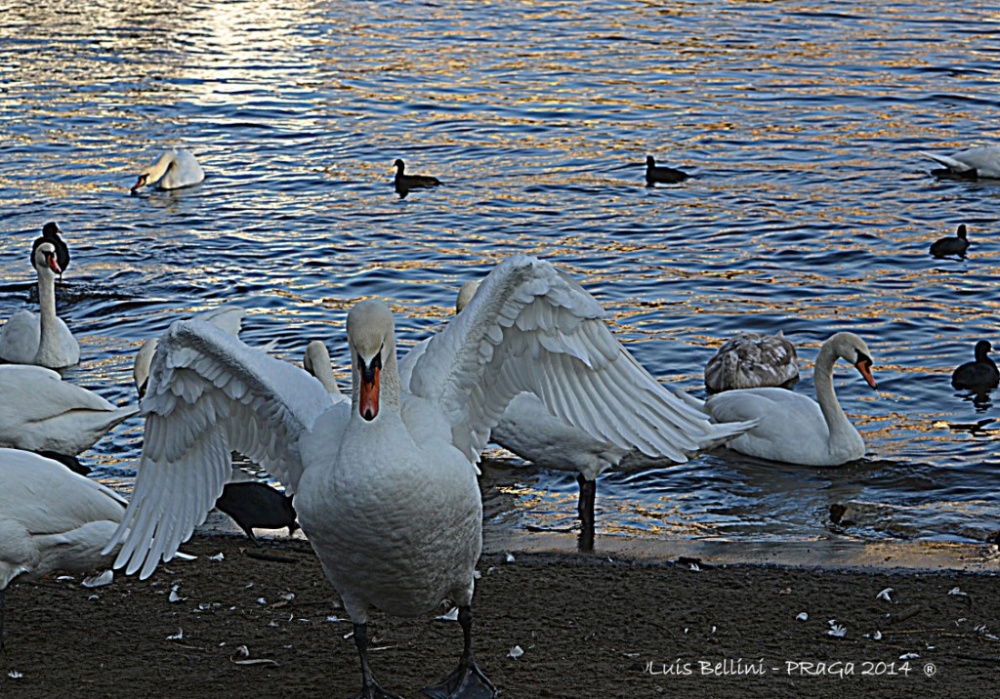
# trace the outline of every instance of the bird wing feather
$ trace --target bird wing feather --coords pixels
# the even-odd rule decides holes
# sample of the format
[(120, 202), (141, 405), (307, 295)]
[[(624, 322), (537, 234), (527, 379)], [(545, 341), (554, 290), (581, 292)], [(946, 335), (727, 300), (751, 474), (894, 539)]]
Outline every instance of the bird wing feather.
[(455, 445), (475, 463), (510, 400), (519, 392), (535, 392), (552, 414), (611, 444), (625, 449), (636, 447), (649, 456), (663, 456), (678, 462), (687, 461), (687, 454), (745, 431), (750, 424), (714, 425), (693, 400), (684, 400), (652, 377), (612, 335), (599, 303), (570, 277), (546, 261), (518, 255), (503, 262), (488, 275), (473, 301), (410, 361), (408, 388), (412, 394), (439, 401), (450, 421)]
[(161, 339), (151, 369), (149, 386), (141, 407), (146, 418), (144, 443), (131, 504), (122, 522), (105, 551), (109, 551), (120, 541), (124, 543), (114, 565), (124, 567), (129, 575), (139, 570), (141, 579), (149, 576), (160, 560), (169, 561), (180, 546), (204, 520), (221, 493), (231, 471), (231, 450), (237, 450), (267, 469), (293, 493), (303, 469), (297, 438), (333, 403), (328, 393), (305, 371), (248, 346), (212, 323), (201, 321), (177, 321)]

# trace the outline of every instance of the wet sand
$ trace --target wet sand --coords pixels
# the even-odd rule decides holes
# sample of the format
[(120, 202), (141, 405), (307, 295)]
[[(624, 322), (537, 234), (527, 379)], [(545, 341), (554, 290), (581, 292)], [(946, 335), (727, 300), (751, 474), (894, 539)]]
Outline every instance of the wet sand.
[[(475, 602), (475, 650), (480, 665), (506, 697), (817, 697), (990, 696), (1000, 675), (1000, 590), (996, 560), (969, 560), (965, 570), (876, 569), (722, 563), (708, 553), (697, 561), (615, 553), (600, 548), (596, 554), (520, 552), (511, 561), (496, 549), (483, 556)], [(198, 559), (171, 562), (146, 581), (117, 574), (112, 585), (86, 590), (80, 577), (12, 585), (7, 594), (6, 649), (0, 653), (0, 697), (18, 699), (66, 697), (280, 698), (349, 697), (361, 684), (350, 624), (305, 540), (269, 537), (259, 549), (241, 535), (199, 534), (183, 548)], [(461, 628), (453, 621), (388, 617), (377, 613), (373, 620), (372, 667), (386, 688), (408, 698), (452, 669), (461, 649)], [(846, 630), (842, 638), (830, 634), (835, 625)], [(876, 598), (887, 587), (890, 601)]]

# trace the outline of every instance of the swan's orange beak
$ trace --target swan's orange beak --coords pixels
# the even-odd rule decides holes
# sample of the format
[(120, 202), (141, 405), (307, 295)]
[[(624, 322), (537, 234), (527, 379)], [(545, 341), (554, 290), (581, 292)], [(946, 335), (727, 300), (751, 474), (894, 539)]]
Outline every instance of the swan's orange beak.
[(62, 271), (59, 265), (54, 253), (45, 253), (45, 257), (47, 265), (51, 270), (57, 274), (62, 274)]
[(362, 370), (361, 375), (362, 376), (360, 390), (359, 411), (361, 416), (367, 421), (373, 420), (377, 415), (379, 411), (379, 401), (380, 367), (376, 366), (369, 377), (367, 371)]
[(134, 194), (141, 188), (146, 185), (147, 181), (147, 175), (139, 175), (137, 183), (130, 189), (131, 193)]
[(855, 367), (866, 381), (871, 388), (877, 390), (877, 384), (871, 371), (872, 361), (867, 357), (863, 356), (855, 363)]

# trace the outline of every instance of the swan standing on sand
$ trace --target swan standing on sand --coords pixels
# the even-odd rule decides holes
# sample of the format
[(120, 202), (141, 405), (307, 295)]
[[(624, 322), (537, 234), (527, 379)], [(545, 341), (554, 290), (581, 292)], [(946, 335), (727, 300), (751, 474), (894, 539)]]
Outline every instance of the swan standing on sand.
[(3, 647), (3, 617), (5, 590), (12, 580), (19, 578), (37, 578), (55, 570), (83, 572), (110, 565), (118, 546), (113, 547), (106, 553), (102, 552), (125, 513), (126, 501), (108, 488), (71, 471), (58, 462), (25, 451), (2, 448), (0, 452), (0, 647)]
[(743, 435), (729, 442), (727, 446), (735, 451), (756, 457), (795, 464), (817, 466), (835, 466), (861, 458), (865, 453), (865, 444), (861, 435), (848, 419), (836, 398), (832, 377), (834, 364), (839, 357), (852, 364), (873, 389), (878, 389), (871, 372), (871, 354), (865, 342), (852, 332), (839, 332), (824, 342), (817, 357), (813, 378), (817, 402), (807, 397), (782, 388), (764, 388), (733, 390), (711, 395), (706, 402), (706, 407), (713, 418), (719, 421), (758, 420), (758, 424)]
[(39, 366), (19, 365), (1, 365), (0, 370), (0, 446), (35, 451), (48, 451), (72, 457), (90, 448), (108, 431), (129, 417), (139, 412), (137, 407), (118, 408), (96, 393), (63, 380), (57, 372)]
[(493, 697), (496, 691), (473, 663), (471, 637), (474, 572), (482, 543), (482, 508), (475, 465), (507, 403), (519, 392), (535, 390), (552, 413), (625, 449), (635, 446), (654, 452), (699, 445), (672, 426), (686, 409), (693, 424), (705, 421), (695, 408), (666, 401), (662, 387), (621, 349), (604, 322), (601, 306), (573, 280), (547, 262), (518, 255), (495, 267), (470, 305), (426, 345), (405, 388), (398, 373), (393, 315), (381, 301), (365, 301), (352, 308), (346, 321), (353, 380), (351, 405), (335, 404), (326, 389), (305, 371), (255, 350), (208, 323), (176, 322), (160, 340), (143, 405), (148, 420), (132, 503), (111, 545), (124, 544), (115, 564), (148, 578), (161, 559), (169, 561), (210, 509), (228, 477), (230, 450), (242, 451), (288, 486), (302, 527), (353, 620), (362, 673), (362, 697), (384, 696), (367, 663), (367, 623), (370, 606), (391, 614), (411, 616), (430, 613), (446, 599), (458, 606), (465, 644), (457, 670), (426, 692), (435, 697)]
[(794, 345), (780, 332), (770, 335), (748, 332), (740, 333), (724, 343), (708, 362), (705, 369), (705, 385), (710, 394), (728, 390), (763, 387), (786, 387), (798, 380), (799, 373), (797, 352)]
[(965, 179), (1000, 179), (1000, 146), (992, 146), (967, 149), (956, 153), (950, 156), (938, 155), (925, 152), (921, 154), (943, 166), (944, 170), (932, 171), (934, 175), (959, 177)]
[(39, 365), (53, 369), (68, 367), (79, 363), (80, 357), (79, 345), (66, 324), (56, 313), (55, 283), (56, 275), (62, 271), (57, 262), (55, 246), (49, 242), (43, 242), (35, 248), (32, 254), (32, 263), (37, 273), (40, 311), (38, 315), (26, 310), (17, 311), (0, 330), (0, 359), (14, 363)]
[(164, 152), (155, 163), (141, 172), (136, 183), (131, 189), (131, 193), (135, 194), (141, 188), (148, 185), (154, 185), (163, 190), (172, 190), (195, 185), (203, 181), (205, 177), (203, 170), (193, 154), (187, 150), (170, 149)]
[[(637, 449), (602, 438), (602, 430), (593, 431), (580, 428), (554, 415), (534, 392), (521, 392), (510, 401), (491, 433), (491, 440), (523, 459), (544, 468), (577, 472), (579, 491), (577, 510), (581, 521), (580, 547), (587, 551), (593, 547), (595, 519), (596, 480), (602, 472), (620, 467), (635, 468), (666, 460), (682, 463), (697, 451), (713, 447), (745, 431), (751, 425), (745, 424), (712, 425), (703, 413), (703, 404), (693, 397), (680, 395), (679, 391), (662, 387), (656, 399), (673, 408), (667, 412), (663, 426), (665, 441), (655, 448)], [(416, 365), (426, 348), (428, 340), (414, 347), (399, 363), (404, 387), (409, 385)], [(480, 285), (480, 281), (469, 281), (462, 285), (456, 303), (456, 312), (460, 314), (472, 300)], [(620, 361), (638, 364), (616, 340), (615, 350)], [(609, 414), (603, 416), (606, 423), (630, 418), (626, 415)]]

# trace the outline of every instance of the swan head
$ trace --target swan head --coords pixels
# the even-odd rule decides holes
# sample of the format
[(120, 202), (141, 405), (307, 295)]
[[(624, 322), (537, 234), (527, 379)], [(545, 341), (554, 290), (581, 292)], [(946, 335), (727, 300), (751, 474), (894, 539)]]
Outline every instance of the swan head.
[(456, 302), (456, 314), (461, 312), (471, 301), (481, 284), (481, 280), (472, 280), (464, 283), (460, 289)]
[(56, 274), (63, 273), (57, 261), (56, 248), (51, 242), (43, 242), (35, 248), (32, 259), (33, 265), (39, 274), (43, 274), (45, 270), (50, 270)]
[(174, 151), (168, 150), (161, 155), (154, 164), (142, 171), (139, 175), (136, 184), (132, 186), (130, 192), (134, 194), (143, 187), (149, 184), (157, 182), (162, 178), (173, 163), (176, 157)]
[(395, 376), (395, 371), (385, 373), (386, 368), (395, 365), (394, 317), (388, 307), (380, 301), (369, 300), (358, 303), (348, 314), (347, 323), (348, 341), (352, 359), (353, 391), (353, 402), (362, 418), (370, 422), (378, 416), (380, 408), (380, 397), (398, 401), (398, 385), (388, 397), (383, 390), (386, 376)]
[(133, 185), (130, 191), (134, 195), (138, 190), (147, 185), (148, 179), (148, 174), (144, 173), (139, 175), (136, 184)]
[(863, 339), (851, 332), (840, 332), (831, 337), (826, 343), (832, 347), (836, 355), (854, 366), (872, 389), (877, 389), (877, 384), (871, 371), (872, 365), (871, 352)]

